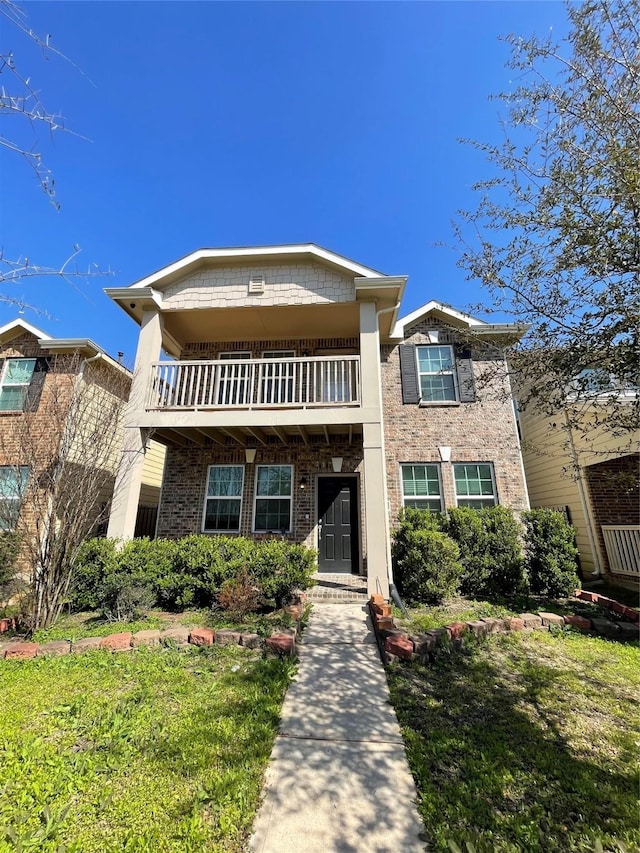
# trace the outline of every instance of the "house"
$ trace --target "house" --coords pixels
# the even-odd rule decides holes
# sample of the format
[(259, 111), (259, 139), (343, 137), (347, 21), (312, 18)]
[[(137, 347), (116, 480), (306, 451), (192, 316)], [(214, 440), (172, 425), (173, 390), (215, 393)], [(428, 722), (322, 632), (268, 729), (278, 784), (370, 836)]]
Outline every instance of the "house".
[(637, 586), (640, 579), (640, 453), (640, 428), (610, 430), (607, 425), (607, 412), (613, 408), (630, 407), (637, 401), (638, 388), (616, 389), (594, 374), (587, 384), (581, 376), (579, 393), (569, 387), (562, 406), (553, 414), (544, 414), (529, 406), (519, 413), (526, 477), (532, 506), (553, 508), (563, 512), (575, 529), (582, 573), (585, 580), (605, 578), (617, 584)]
[[(24, 534), (44, 531), (51, 522), (50, 509), (55, 481), (62, 482), (65, 491), (58, 489), (57, 494), (68, 512), (77, 517), (74, 506), (91, 504), (83, 520), (88, 532), (95, 531), (105, 513), (105, 506), (110, 501), (120, 456), (121, 435), (111, 435), (112, 431), (121, 429), (121, 415), (130, 391), (131, 373), (91, 340), (54, 338), (19, 317), (0, 327), (0, 530), (18, 529)], [(158, 445), (150, 450), (143, 478), (146, 488), (144, 499), (150, 504), (159, 500), (158, 469), (163, 459), (164, 448)]]
[(489, 325), (433, 301), (402, 319), (398, 314), (407, 276), (389, 276), (315, 245), (301, 245), (199, 250), (125, 288), (107, 288), (106, 293), (141, 326), (132, 389), (126, 420), (123, 464), (109, 522), (109, 536), (128, 538), (134, 535), (144, 448), (151, 437), (167, 447), (156, 535), (174, 537), (200, 532), (249, 535), (256, 538), (277, 535), (318, 549), (320, 571), (366, 573), (369, 592), (388, 596), (390, 573), (390, 528), (403, 504), (438, 509), (458, 504), (485, 506), (500, 502), (519, 510), (528, 507), (517, 429), (506, 371), (497, 371), (492, 386), (479, 391), (474, 378), (489, 365), (504, 365), (501, 346), (522, 332), (511, 324)]

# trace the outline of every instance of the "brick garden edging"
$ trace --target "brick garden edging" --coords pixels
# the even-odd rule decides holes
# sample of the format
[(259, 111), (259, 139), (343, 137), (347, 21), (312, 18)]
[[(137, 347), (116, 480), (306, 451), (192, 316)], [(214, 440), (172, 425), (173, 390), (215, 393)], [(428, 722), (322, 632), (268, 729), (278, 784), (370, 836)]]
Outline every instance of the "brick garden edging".
[[(296, 650), (296, 639), (300, 631), (300, 624), (304, 612), (306, 596), (300, 596), (298, 602), (285, 608), (285, 612), (295, 620), (295, 626), (262, 639), (258, 634), (224, 629), (173, 627), (162, 630), (142, 630), (136, 633), (122, 632), (100, 637), (88, 637), (75, 641), (53, 641), (45, 643), (10, 641), (0, 645), (0, 659), (31, 659), (37, 657), (78, 654), (97, 649), (115, 651), (130, 651), (141, 646), (156, 646), (174, 643), (179, 646), (239, 645), (251, 649), (264, 648), (268, 653), (280, 656), (292, 656)], [(15, 620), (11, 619), (11, 627), (15, 627)]]
[(536, 613), (524, 613), (514, 617), (496, 618), (484, 618), (463, 622), (455, 622), (441, 628), (413, 634), (396, 626), (391, 615), (391, 608), (379, 594), (371, 596), (369, 604), (374, 629), (384, 662), (407, 660), (417, 657), (424, 662), (432, 662), (443, 649), (452, 645), (460, 647), (463, 643), (463, 634), (468, 633), (478, 637), (484, 637), (490, 634), (518, 631), (548, 630), (552, 627), (562, 627), (570, 625), (582, 631), (622, 640), (640, 640), (640, 612), (598, 594), (577, 590), (574, 597), (603, 605), (618, 615), (631, 621), (612, 620), (596, 617), (589, 618), (578, 615), (562, 615), (540, 611)]

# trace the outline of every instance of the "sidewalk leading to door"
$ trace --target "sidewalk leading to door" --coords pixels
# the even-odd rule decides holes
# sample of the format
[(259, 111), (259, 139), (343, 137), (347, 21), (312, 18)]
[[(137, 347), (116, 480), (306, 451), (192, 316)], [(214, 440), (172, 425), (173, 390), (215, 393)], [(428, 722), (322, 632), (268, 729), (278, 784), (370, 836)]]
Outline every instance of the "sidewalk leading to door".
[(422, 825), (415, 806), (416, 790), (408, 767), (399, 726), (389, 698), (386, 680), (366, 611), (364, 605), (315, 604), (301, 645), (299, 671), (286, 696), (281, 723), (266, 777), (264, 798), (249, 846), (260, 853), (395, 853), (417, 853), (426, 849), (420, 838)]

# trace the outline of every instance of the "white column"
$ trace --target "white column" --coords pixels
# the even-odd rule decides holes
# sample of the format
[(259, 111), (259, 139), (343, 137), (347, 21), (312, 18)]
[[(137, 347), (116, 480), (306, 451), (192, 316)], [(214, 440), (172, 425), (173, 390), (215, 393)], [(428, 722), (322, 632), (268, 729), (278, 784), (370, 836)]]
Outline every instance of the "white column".
[(134, 535), (140, 492), (145, 450), (145, 439), (139, 426), (139, 417), (144, 411), (147, 390), (151, 372), (151, 364), (158, 359), (162, 344), (162, 315), (157, 311), (145, 311), (142, 319), (130, 396), (125, 415), (123, 450), (116, 479), (107, 534), (109, 538), (132, 539)]
[(365, 501), (365, 524), (367, 544), (368, 595), (381, 594), (386, 600), (389, 596), (390, 552), (389, 526), (381, 390), (380, 363), (380, 347), (376, 303), (363, 301), (360, 305), (360, 349), (362, 396), (362, 406), (371, 412), (371, 419), (363, 424), (364, 497)]

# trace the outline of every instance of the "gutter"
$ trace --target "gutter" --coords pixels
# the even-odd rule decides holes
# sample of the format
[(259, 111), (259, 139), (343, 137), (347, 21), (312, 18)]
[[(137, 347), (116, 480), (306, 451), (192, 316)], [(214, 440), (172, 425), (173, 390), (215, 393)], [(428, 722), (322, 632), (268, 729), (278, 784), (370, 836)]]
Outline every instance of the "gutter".
[(571, 456), (571, 460), (575, 470), (577, 478), (577, 484), (580, 501), (587, 527), (587, 533), (594, 560), (594, 574), (598, 577), (602, 577), (602, 563), (600, 550), (596, 534), (594, 529), (594, 525), (589, 503), (587, 499), (585, 487), (582, 474), (582, 470), (578, 462), (578, 457), (574, 442), (568, 414), (565, 408), (564, 413), (565, 423), (569, 439), (569, 447)]

